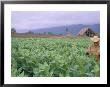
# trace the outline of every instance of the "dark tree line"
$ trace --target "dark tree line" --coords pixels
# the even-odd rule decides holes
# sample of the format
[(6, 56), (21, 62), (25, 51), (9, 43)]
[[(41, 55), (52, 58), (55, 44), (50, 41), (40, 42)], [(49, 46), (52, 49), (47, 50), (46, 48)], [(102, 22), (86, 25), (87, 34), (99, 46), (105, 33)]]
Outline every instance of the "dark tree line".
[[(35, 33), (29, 30), (29, 31), (25, 33), (32, 34), (39, 34), (50, 35), (54, 35), (54, 33), (50, 32), (39, 33)], [(11, 28), (11, 33), (17, 33), (15, 28)], [(67, 34), (69, 31), (67, 27), (66, 28), (65, 30)], [(60, 35), (61, 35), (61, 34), (60, 33)]]
[(11, 31), (12, 33), (16, 33), (16, 29), (15, 28), (11, 28)]

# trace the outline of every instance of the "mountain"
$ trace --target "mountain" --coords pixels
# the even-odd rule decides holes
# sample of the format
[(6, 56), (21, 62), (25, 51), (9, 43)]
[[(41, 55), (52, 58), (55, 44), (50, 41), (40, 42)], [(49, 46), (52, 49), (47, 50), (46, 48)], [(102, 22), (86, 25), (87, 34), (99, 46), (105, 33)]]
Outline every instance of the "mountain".
[(30, 31), (34, 33), (46, 33), (50, 32), (54, 34), (65, 34), (66, 33), (66, 29), (68, 29), (68, 31), (72, 33), (74, 35), (76, 35), (82, 28), (87, 27), (91, 28), (94, 32), (99, 33), (100, 33), (100, 24), (87, 25), (79, 24), (72, 24), (74, 25), (63, 26), (53, 27), (49, 28), (35, 29), (31, 29)]

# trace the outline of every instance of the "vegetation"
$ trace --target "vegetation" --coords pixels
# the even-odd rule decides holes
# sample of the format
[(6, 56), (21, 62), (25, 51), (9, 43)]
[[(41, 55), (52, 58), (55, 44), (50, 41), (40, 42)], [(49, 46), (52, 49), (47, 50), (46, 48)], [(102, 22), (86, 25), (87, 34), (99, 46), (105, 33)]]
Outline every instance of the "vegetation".
[(15, 28), (11, 28), (11, 31), (12, 33), (16, 33), (16, 29)]
[(29, 34), (35, 34), (31, 31), (26, 32)]
[(88, 56), (85, 54), (85, 50), (92, 42), (87, 38), (81, 38), (76, 37), (78, 38), (67, 39), (69, 38), (62, 38), (58, 39), (54, 38), (12, 38), (12, 43), (11, 54), (12, 58), (11, 69), (11, 75), (14, 77), (95, 77), (100, 76), (100, 68), (99, 63), (96, 62), (94, 56)]

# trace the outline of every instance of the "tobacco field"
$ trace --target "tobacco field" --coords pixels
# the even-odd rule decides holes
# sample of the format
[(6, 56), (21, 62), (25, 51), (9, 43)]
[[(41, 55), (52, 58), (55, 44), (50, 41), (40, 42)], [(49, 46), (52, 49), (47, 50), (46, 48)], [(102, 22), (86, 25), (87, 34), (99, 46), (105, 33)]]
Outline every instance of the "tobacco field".
[(88, 46), (92, 44), (92, 43), (89, 38), (81, 37), (83, 38), (71, 38), (73, 39), (65, 38), (12, 38), (11, 41), (11, 76), (14, 77), (96, 77), (100, 76), (100, 64), (97, 62), (96, 61), (94, 56), (87, 56), (85, 52), (85, 50)]

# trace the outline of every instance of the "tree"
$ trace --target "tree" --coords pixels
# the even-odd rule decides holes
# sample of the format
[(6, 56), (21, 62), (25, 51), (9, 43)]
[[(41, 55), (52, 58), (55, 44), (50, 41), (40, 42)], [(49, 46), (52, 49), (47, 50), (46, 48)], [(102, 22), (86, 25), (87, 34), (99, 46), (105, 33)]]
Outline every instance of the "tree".
[(49, 35), (53, 35), (53, 33), (52, 32), (48, 32)]
[(16, 33), (16, 29), (15, 28), (11, 28), (11, 31), (12, 33)]
[(31, 31), (26, 32), (29, 34), (35, 34)]
[(46, 33), (47, 32), (42, 33), (45, 35)]
[(68, 28), (66, 28), (66, 32), (70, 31), (68, 29)]

